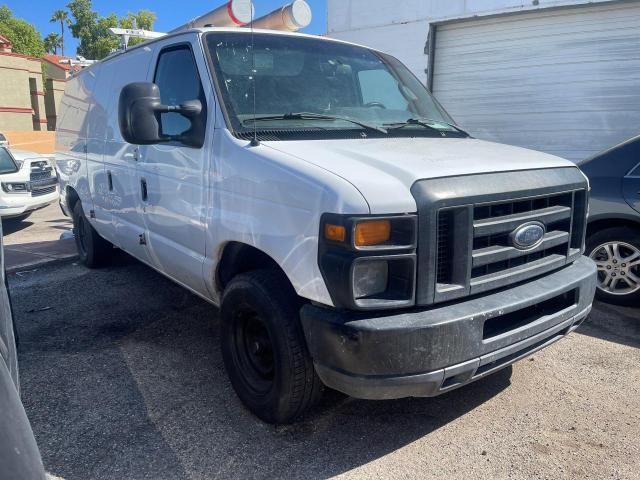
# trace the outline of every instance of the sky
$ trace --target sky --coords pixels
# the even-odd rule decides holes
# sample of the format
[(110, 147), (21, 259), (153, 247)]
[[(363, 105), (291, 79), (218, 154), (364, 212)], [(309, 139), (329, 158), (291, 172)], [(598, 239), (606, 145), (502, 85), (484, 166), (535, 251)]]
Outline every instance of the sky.
[[(128, 12), (143, 9), (154, 11), (158, 17), (153, 30), (160, 31), (168, 31), (222, 4), (224, 0), (215, 0), (208, 2), (193, 0), (162, 1), (146, 0), (93, 0), (93, 6), (95, 11), (104, 16), (113, 13), (122, 16)], [(13, 12), (16, 17), (23, 18), (36, 26), (40, 33), (44, 36), (52, 32), (60, 33), (60, 25), (48, 22), (52, 12), (57, 9), (65, 8), (69, 0), (0, 0), (0, 4), (6, 4)], [(307, 0), (313, 10), (313, 20), (311, 25), (302, 32), (306, 33), (321, 34), (326, 32), (326, 0)], [(289, 2), (291, 0), (253, 0), (257, 18)], [(78, 42), (69, 33), (65, 33), (65, 55), (74, 54)]]

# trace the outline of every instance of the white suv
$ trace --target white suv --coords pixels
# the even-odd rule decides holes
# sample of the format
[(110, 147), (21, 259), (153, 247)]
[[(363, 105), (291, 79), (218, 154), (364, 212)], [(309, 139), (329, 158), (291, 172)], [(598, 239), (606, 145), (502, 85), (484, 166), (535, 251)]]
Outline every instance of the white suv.
[(0, 146), (0, 217), (5, 218), (24, 219), (35, 210), (42, 208), (58, 200), (59, 196), (58, 179), (50, 160), (33, 152), (11, 150)]
[(291, 422), (317, 401), (324, 384), (358, 398), (378, 399), (437, 395), (486, 376), (563, 337), (578, 326), (591, 311), (597, 268), (583, 255), (588, 193), (587, 179), (574, 164), (554, 156), (472, 138), (458, 126), (418, 80), (396, 59), (378, 51), (331, 39), (262, 30), (203, 28), (173, 33), (114, 55), (84, 70), (67, 82), (56, 143), (63, 209), (73, 216), (76, 241), (82, 262), (92, 267), (106, 262), (114, 244), (220, 308), (221, 347), (228, 374), (239, 397), (257, 415), (269, 422)]

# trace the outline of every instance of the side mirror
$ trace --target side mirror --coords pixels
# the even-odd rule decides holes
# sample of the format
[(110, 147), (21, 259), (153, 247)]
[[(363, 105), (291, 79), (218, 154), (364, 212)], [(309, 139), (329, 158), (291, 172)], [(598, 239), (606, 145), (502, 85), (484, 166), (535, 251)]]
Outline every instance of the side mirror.
[[(135, 82), (125, 86), (120, 93), (118, 115), (120, 131), (125, 141), (132, 144), (147, 145), (173, 141), (178, 141), (190, 146), (199, 147), (204, 144), (204, 131), (201, 116), (203, 108), (200, 100), (191, 100), (179, 105), (162, 105), (159, 88), (155, 83), (141, 82)], [(173, 112), (183, 115), (191, 121), (191, 128), (179, 135), (163, 135), (161, 125), (161, 114)]]

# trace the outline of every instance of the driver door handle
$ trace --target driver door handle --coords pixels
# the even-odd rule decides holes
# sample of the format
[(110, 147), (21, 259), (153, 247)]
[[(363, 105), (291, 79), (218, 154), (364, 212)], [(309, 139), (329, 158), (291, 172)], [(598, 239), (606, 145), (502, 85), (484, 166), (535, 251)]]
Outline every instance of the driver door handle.
[(148, 199), (148, 192), (146, 179), (141, 179), (140, 182), (141, 191), (141, 195), (142, 201), (146, 202)]

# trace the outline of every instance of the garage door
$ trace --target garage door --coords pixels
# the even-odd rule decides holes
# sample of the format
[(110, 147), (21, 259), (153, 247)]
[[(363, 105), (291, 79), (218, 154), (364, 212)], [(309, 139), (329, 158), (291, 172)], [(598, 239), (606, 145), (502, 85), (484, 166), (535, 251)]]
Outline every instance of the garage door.
[(591, 6), (522, 13), (441, 25), (437, 27), (434, 63), (433, 90), (436, 96), (457, 121), (478, 137), (540, 150), (574, 160), (583, 159), (640, 133), (640, 2), (616, 2), (608, 5)]

